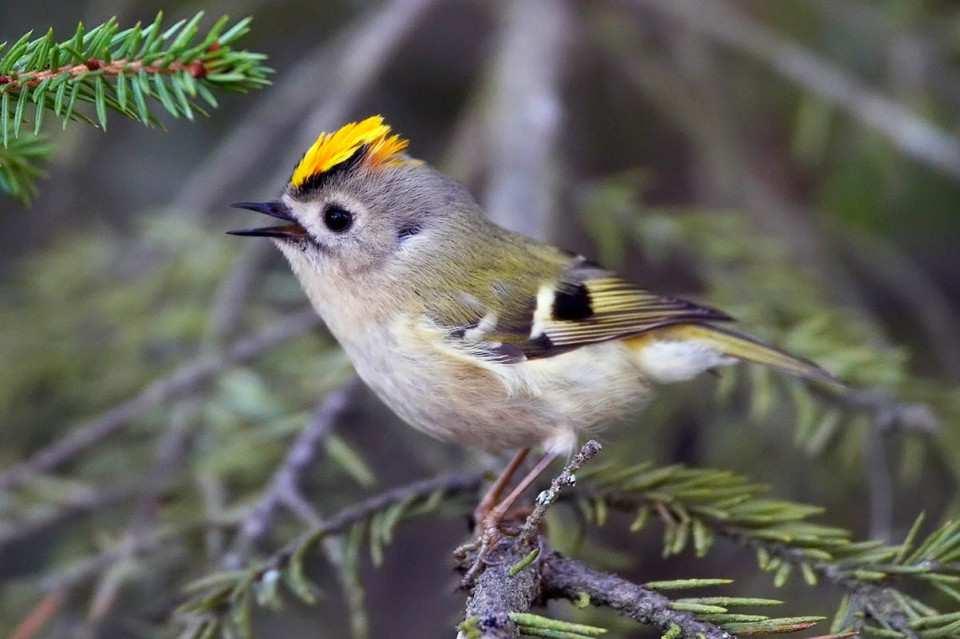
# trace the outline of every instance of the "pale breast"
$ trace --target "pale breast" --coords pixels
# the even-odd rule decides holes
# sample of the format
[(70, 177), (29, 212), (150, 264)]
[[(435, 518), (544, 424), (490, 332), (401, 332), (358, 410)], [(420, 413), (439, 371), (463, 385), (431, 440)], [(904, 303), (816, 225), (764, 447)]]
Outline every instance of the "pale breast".
[(342, 342), (361, 377), (393, 411), (414, 427), (436, 437), (469, 446), (496, 451), (543, 445), (563, 453), (574, 446), (578, 435), (638, 409), (650, 392), (629, 348), (619, 342), (595, 344), (548, 358), (512, 363), (492, 362), (446, 344), (443, 332), (418, 319), (405, 317), (366, 331), (353, 331)]

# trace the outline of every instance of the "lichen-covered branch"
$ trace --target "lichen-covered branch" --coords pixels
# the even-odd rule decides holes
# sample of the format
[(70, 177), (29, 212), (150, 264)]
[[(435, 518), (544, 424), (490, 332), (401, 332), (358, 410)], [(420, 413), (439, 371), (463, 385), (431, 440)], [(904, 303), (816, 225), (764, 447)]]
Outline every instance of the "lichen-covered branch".
[(487, 557), (483, 571), (475, 578), (467, 600), (465, 618), (458, 636), (464, 639), (517, 639), (520, 635), (519, 627), (510, 617), (510, 613), (528, 611), (539, 598), (542, 590), (539, 562), (535, 561), (530, 567), (513, 574), (512, 567), (522, 560), (528, 551), (526, 545), (505, 541), (496, 547)]

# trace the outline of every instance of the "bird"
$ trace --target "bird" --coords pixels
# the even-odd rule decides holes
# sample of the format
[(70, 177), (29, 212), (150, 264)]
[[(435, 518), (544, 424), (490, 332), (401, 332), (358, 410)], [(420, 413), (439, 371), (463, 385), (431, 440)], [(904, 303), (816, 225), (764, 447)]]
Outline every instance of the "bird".
[[(409, 144), (377, 114), (319, 135), (300, 159), (279, 199), (233, 205), (279, 219), (278, 225), (230, 231), (233, 235), (270, 238), (286, 258), (311, 303), (348, 356), (361, 380), (406, 423), (433, 437), (500, 454), (515, 450), (512, 460), (479, 502), (473, 517), (488, 542), (495, 540), (501, 520), (554, 459), (572, 454), (580, 438), (643, 409), (661, 385), (686, 381), (700, 374), (743, 361), (762, 364), (800, 378), (831, 385), (841, 383), (822, 367), (730, 328), (733, 317), (702, 304), (649, 291), (586, 258), (494, 225), (465, 186), (405, 152)], [(542, 451), (542, 457), (505, 497), (505, 492), (532, 449)]]

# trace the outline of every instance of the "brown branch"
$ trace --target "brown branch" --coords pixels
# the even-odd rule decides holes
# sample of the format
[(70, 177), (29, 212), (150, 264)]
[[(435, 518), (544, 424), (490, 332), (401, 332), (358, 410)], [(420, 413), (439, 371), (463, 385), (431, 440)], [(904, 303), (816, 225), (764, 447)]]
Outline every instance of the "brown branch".
[[(708, 639), (731, 639), (732, 635), (718, 626), (698, 620), (692, 613), (675, 610), (670, 599), (661, 594), (609, 573), (596, 570), (578, 561), (566, 558), (553, 551), (547, 552), (513, 575), (514, 568), (525, 556), (527, 549), (517, 538), (500, 544), (490, 558), (490, 564), (474, 582), (467, 602), (466, 619), (457, 638), (500, 639), (516, 639), (521, 631), (510, 617), (510, 613), (528, 611), (535, 603), (551, 599), (582, 600), (584, 594), (589, 595), (591, 605), (607, 607), (642, 624), (655, 626), (665, 632), (677, 625), (684, 637), (704, 637)], [(542, 549), (546, 547), (545, 539), (537, 537)]]
[(133, 397), (96, 417), (74, 426), (60, 439), (37, 452), (28, 459), (0, 473), (0, 491), (8, 490), (25, 482), (35, 475), (48, 471), (64, 463), (108, 437), (126, 428), (132, 421), (167, 401), (187, 395), (229, 367), (245, 362), (290, 340), (304, 334), (319, 324), (319, 318), (311, 308), (281, 318), (253, 335), (237, 340), (221, 354), (201, 356), (177, 369), (170, 375), (153, 382)]
[(519, 637), (519, 629), (509, 616), (510, 612), (524, 612), (530, 609), (540, 592), (540, 571), (536, 558), (531, 565), (522, 569), (518, 568), (530, 553), (545, 543), (539, 534), (540, 526), (548, 508), (555, 503), (563, 489), (575, 484), (575, 472), (599, 453), (602, 447), (595, 440), (589, 440), (552, 481), (549, 487), (538, 495), (534, 509), (524, 523), (518, 536), (510, 540), (502, 540), (493, 548), (488, 551), (482, 543), (475, 552), (466, 552), (460, 559), (460, 568), (465, 570), (464, 584), (469, 584), (470, 593), (466, 605), (465, 626), (461, 627), (460, 636), (467, 636), (466, 624), (483, 639), (505, 639)]
[(60, 590), (47, 593), (36, 606), (32, 608), (25, 618), (20, 622), (10, 635), (10, 639), (32, 639), (37, 636), (59, 611), (65, 599), (65, 591)]
[(730, 639), (732, 635), (718, 626), (698, 620), (690, 613), (674, 610), (671, 601), (662, 594), (633, 583), (615, 575), (596, 570), (578, 561), (566, 558), (553, 551), (542, 563), (543, 597), (550, 599), (560, 598), (575, 601), (581, 599), (583, 593), (589, 596), (591, 604), (605, 606), (642, 624), (655, 626), (664, 632), (675, 626), (680, 628), (683, 637), (704, 637), (708, 639)]
[[(168, 75), (176, 73), (185, 72), (198, 79), (206, 76), (206, 69), (202, 62), (197, 61), (189, 63), (174, 61), (166, 65), (156, 65), (144, 64), (143, 60), (129, 59), (120, 59), (109, 61), (103, 59), (91, 58), (81, 64), (65, 65), (55, 69), (15, 73), (8, 75), (0, 75), (0, 86), (7, 85), (34, 87), (44, 81), (63, 75), (69, 75), (74, 78), (80, 78), (92, 73), (115, 76), (125, 73), (138, 73), (142, 71), (149, 74), (161, 74)], [(16, 92), (16, 88), (11, 88), (10, 92)]]

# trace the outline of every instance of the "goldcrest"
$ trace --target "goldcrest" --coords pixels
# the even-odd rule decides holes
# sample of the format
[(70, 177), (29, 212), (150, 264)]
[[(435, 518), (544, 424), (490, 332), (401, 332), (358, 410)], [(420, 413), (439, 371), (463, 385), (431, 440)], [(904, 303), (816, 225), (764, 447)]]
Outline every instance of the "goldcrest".
[(464, 186), (404, 152), (408, 145), (378, 115), (319, 136), (296, 167), (282, 197), (276, 201), (236, 205), (280, 219), (280, 225), (232, 232), (237, 235), (270, 237), (286, 257), (311, 302), (369, 387), (408, 424), (432, 436), (495, 452), (539, 447), (551, 455), (569, 454), (583, 434), (637, 411), (651, 398), (657, 385), (688, 380), (703, 372), (742, 361), (764, 364), (801, 378), (836, 383), (821, 367), (727, 328), (732, 319), (720, 310), (645, 290), (586, 259), (493, 225)]

